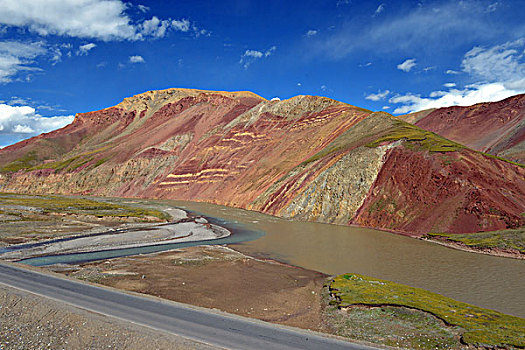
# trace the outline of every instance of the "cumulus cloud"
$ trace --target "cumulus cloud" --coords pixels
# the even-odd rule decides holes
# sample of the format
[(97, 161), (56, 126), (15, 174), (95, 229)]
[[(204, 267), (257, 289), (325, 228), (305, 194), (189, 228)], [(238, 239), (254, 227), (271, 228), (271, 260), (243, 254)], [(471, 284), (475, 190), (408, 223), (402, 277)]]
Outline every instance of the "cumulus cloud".
[(185, 19), (181, 19), (183, 20), (174, 20), (172, 21), (172, 25), (175, 29), (179, 31), (186, 32), (190, 30), (190, 24), (189, 20)]
[[(150, 19), (135, 23), (126, 12), (131, 6), (120, 0), (0, 0), (0, 23), (9, 26), (26, 28), (33, 32), (43, 36), (56, 35), (80, 38), (88, 38), (106, 41), (117, 40), (141, 40), (147, 37), (159, 38), (165, 36), (169, 29), (186, 32), (192, 29), (196, 37), (209, 32), (192, 25), (187, 19), (179, 20), (166, 19), (162, 20), (155, 16)], [(148, 8), (138, 4), (139, 12), (146, 12)]]
[(431, 108), (437, 108), (458, 105), (464, 106), (482, 102), (497, 101), (518, 94), (525, 93), (525, 38), (490, 47), (475, 47), (467, 52), (463, 57), (461, 65), (463, 73), (467, 74), (474, 83), (466, 86), (462, 89), (456, 88), (456, 84), (452, 82), (444, 84), (448, 91), (433, 91), (426, 97), (416, 94), (397, 95), (391, 98), (389, 102), (403, 105), (395, 108), (394, 113), (406, 113)]
[(129, 62), (132, 63), (145, 63), (145, 61), (143, 57), (139, 55), (129, 56)]
[(90, 43), (83, 45), (79, 46), (79, 48), (77, 52), (77, 55), (81, 56), (83, 55), (87, 55), (89, 51), (96, 47), (96, 44), (92, 43)]
[(250, 49), (246, 50), (242, 56), (241, 54), (241, 58), (239, 62), (246, 69), (253, 63), (257, 60), (271, 56), (276, 50), (277, 48), (276, 46), (272, 46), (272, 47), (265, 51), (252, 50)]
[(26, 27), (31, 31), (45, 36), (51, 34), (83, 38), (97, 38), (103, 40), (126, 39), (135, 39), (137, 34), (136, 30), (130, 22), (130, 18), (125, 14), (126, 6), (123, 2), (116, 0), (25, 0), (1, 0), (0, 23), (11, 26)]
[(370, 94), (364, 98), (368, 99), (367, 100), (375, 101), (379, 101), (385, 99), (390, 93), (390, 91), (388, 90), (383, 91), (379, 90), (378, 93), (374, 94)]
[(37, 57), (45, 54), (47, 50), (42, 42), (28, 42), (4, 41), (0, 43), (0, 83), (6, 83), (11, 82), (14, 76), (20, 71), (30, 71), (41, 70), (33, 65), (33, 60)]
[(48, 132), (62, 127), (72, 122), (74, 118), (72, 115), (66, 116), (44, 117), (36, 113), (35, 108), (28, 106), (13, 106), (5, 104), (0, 104), (0, 138), (3, 139), (9, 136), (14, 137), (25, 138), (37, 135), (44, 132)]
[(160, 20), (158, 17), (154, 16), (149, 20), (144, 21), (141, 25), (141, 34), (148, 36), (156, 37), (158, 38), (166, 36), (166, 32), (170, 26), (170, 20)]
[(397, 65), (397, 69), (407, 72), (409, 72), (413, 67), (417, 65), (416, 62), (416, 60), (412, 58), (413, 59), (407, 59), (403, 62), (402, 63)]
[(446, 92), (433, 92), (427, 98), (414, 94), (399, 95), (390, 99), (389, 102), (397, 104), (403, 104), (403, 106), (397, 107), (394, 111), (395, 114), (403, 114), (433, 108), (447, 107), (456, 105), (461, 106), (467, 106), (482, 102), (498, 101), (525, 91), (507, 89), (502, 83), (486, 83), (488, 84), (470, 85), (464, 89), (452, 89)]

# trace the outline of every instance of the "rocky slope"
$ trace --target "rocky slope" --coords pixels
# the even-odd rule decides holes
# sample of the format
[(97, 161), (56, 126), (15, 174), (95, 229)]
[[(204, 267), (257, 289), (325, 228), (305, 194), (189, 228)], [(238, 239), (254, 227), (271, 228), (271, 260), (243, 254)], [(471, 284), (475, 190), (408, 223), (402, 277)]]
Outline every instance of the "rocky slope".
[(268, 101), (250, 92), (218, 92), (182, 89), (149, 92), (128, 98), (118, 105), (104, 110), (77, 115), (71, 125), (0, 150), (0, 191), (150, 197), (205, 201), (244, 208), (290, 218), (340, 224), (358, 224), (418, 235), (432, 231), (447, 232), (473, 232), (518, 227), (525, 223), (525, 170), (519, 166), (484, 155), (381, 112), (376, 113), (322, 97), (299, 96), (283, 101)]
[(404, 120), (412, 123), (424, 129), (432, 131), (444, 137), (465, 145), (473, 149), (509, 159), (525, 165), (525, 94), (513, 96), (501, 101), (488, 103), (480, 103), (472, 106), (464, 107), (457, 106), (419, 112), (400, 117)]

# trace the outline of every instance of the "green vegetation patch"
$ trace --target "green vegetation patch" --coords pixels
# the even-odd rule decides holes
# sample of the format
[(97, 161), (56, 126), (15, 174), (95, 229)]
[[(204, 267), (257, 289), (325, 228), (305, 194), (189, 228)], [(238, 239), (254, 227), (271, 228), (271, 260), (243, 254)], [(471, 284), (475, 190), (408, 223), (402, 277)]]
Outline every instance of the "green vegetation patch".
[(522, 168), (525, 168), (525, 165), (508, 159), (498, 156), (493, 155), (488, 153), (480, 152), (478, 152), (488, 157), (502, 161), (518, 166)]
[(34, 167), (33, 167), (28, 170), (45, 169), (54, 169), (55, 171), (59, 171), (63, 170), (72, 171), (85, 164), (93, 159), (92, 156), (86, 159), (81, 155), (72, 157), (62, 161), (57, 161), (48, 163), (44, 163)]
[(416, 145), (430, 152), (453, 152), (466, 147), (444, 138), (432, 132), (420, 128), (414, 125), (398, 120), (394, 120), (393, 127), (387, 131), (387, 133), (374, 141), (370, 142), (365, 146), (370, 147), (377, 147), (383, 143), (396, 141), (400, 140), (404, 140), (412, 146)]
[(324, 311), (324, 316), (335, 333), (340, 336), (344, 336), (353, 339), (400, 348), (413, 349), (426, 349), (430, 350), (441, 349), (456, 349), (465, 347), (460, 341), (461, 328), (446, 326), (444, 322), (429, 313), (414, 309), (394, 306), (373, 307), (363, 306), (357, 306), (351, 307), (346, 310), (340, 310), (332, 306), (327, 306)]
[(525, 253), (525, 227), (520, 228), (496, 231), (464, 234), (436, 233), (431, 233), (427, 234), (427, 238), (444, 238), (447, 240), (464, 244), (469, 247), (483, 249), (489, 249), (493, 248), (507, 250), (516, 250), (522, 253)]
[(24, 156), (17, 159), (9, 163), (0, 169), (0, 172), (4, 173), (9, 172), (15, 172), (23, 169), (27, 169), (31, 167), (35, 161), (36, 159), (36, 151), (32, 151), (27, 153)]
[(384, 280), (377, 279), (355, 274), (345, 274), (335, 277), (329, 284), (330, 291), (335, 298), (331, 303), (341, 308), (357, 305), (380, 306), (400, 306), (420, 310), (431, 314), (442, 320), (447, 324), (454, 327), (460, 327), (462, 331), (461, 337), (463, 342), (470, 345), (482, 347), (525, 347), (525, 319), (500, 313), (496, 311), (485, 309), (457, 301), (432, 292)]
[(156, 217), (162, 220), (169, 220), (169, 215), (163, 211), (114, 204), (80, 197), (74, 197), (27, 195), (21, 195), (4, 193), (0, 193), (0, 205), (8, 205), (42, 209), (46, 213), (63, 213), (87, 215), (91, 215), (101, 217), (107, 216), (116, 217), (132, 217), (143, 218), (147, 216)]

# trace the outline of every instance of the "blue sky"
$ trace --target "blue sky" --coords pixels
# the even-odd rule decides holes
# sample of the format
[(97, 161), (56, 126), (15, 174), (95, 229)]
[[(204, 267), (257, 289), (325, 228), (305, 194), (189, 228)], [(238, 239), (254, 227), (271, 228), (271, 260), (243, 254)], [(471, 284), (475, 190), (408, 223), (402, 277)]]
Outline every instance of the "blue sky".
[(0, 0), (0, 147), (68, 124), (76, 113), (101, 109), (117, 104), (125, 97), (150, 90), (174, 87), (186, 87), (215, 90), (250, 90), (266, 98), (287, 98), (301, 94), (326, 96), (361, 107), (398, 114), (434, 107), (499, 100), (525, 91), (525, 1), (360, 1), (352, 0), (282, 1), (132, 1), (110, 0)]

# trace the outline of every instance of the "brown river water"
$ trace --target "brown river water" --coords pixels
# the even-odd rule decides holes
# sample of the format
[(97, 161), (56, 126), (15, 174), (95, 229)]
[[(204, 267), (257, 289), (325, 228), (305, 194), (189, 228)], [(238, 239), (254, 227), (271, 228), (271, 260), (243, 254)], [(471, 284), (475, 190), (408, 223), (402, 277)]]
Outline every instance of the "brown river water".
[(235, 244), (233, 248), (250, 255), (270, 258), (304, 268), (319, 271), (327, 274), (356, 273), (422, 288), (465, 302), (525, 318), (525, 260), (498, 257), (466, 252), (444, 247), (436, 244), (373, 229), (304, 222), (292, 221), (244, 210), (203, 203), (175, 201), (160, 201), (206, 215), (238, 223), (249, 229), (264, 231), (266, 235), (256, 240)]

